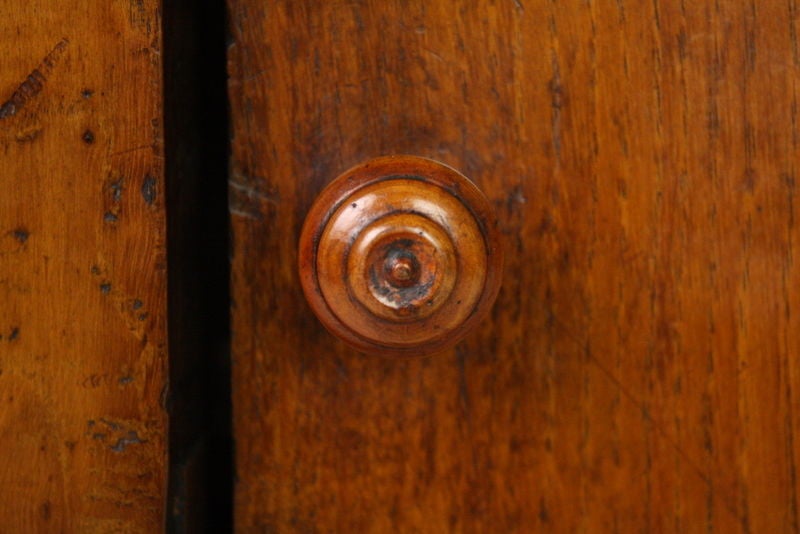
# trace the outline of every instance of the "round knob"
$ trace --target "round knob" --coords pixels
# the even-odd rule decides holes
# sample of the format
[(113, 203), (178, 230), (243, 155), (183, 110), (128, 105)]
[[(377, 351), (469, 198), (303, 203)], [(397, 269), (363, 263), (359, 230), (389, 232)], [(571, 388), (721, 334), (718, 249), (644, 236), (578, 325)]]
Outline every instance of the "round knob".
[(501, 285), (502, 253), (496, 225), (487, 199), (474, 184), (454, 169), (433, 160), (411, 156), (391, 156), (370, 160), (347, 171), (334, 180), (317, 198), (307, 216), (301, 235), (299, 250), (300, 277), (305, 295), (313, 310), (328, 330), (361, 351), (398, 356), (422, 355), (442, 350), (456, 343), (490, 310)]

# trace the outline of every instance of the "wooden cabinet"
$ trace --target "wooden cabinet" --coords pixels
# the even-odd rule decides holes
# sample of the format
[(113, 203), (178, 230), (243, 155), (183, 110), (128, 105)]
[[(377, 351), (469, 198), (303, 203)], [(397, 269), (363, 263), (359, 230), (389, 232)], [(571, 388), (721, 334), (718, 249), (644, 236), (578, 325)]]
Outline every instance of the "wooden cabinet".
[(152, 0), (138, 2), (74, 1), (57, 2), (1, 0), (0, 75), (0, 532), (156, 532), (163, 527), (167, 477), (167, 323), (167, 271), (159, 2)]
[[(796, 7), (790, 2), (703, 2), (387, 1), (338, 2), (229, 0), (231, 39), (229, 58), (232, 146), (231, 172), (234, 431), (236, 443), (236, 524), (241, 532), (792, 532), (798, 529), (796, 480), (800, 336), (795, 184), (798, 160)], [(303, 301), (296, 267), (299, 230), (315, 195), (341, 172), (371, 157), (411, 153), (445, 162), (467, 175), (487, 194), (498, 216), (507, 258), (501, 293), (490, 317), (453, 350), (413, 361), (361, 355), (328, 335)]]
[[(605, 2), (418, 0), (232, 0), (212, 2), (0, 0), (0, 190), (0, 532), (577, 532), (799, 532), (796, 431), (800, 428), (800, 238), (797, 228), (799, 11), (792, 0)], [(490, 313), (454, 347), (425, 357), (361, 354), (327, 332), (304, 298), (298, 269), (300, 232), (314, 200), (333, 179), (357, 164), (386, 155), (415, 155), (442, 162), (469, 177), (488, 198), (505, 260), (499, 295)]]

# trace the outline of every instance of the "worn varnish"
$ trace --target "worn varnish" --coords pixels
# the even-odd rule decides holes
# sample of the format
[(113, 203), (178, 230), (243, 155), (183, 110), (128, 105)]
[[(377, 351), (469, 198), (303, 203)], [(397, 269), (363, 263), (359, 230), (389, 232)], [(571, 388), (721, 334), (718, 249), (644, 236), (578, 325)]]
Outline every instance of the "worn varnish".
[(166, 462), (165, 230), (163, 197), (159, 2), (152, 0), (124, 2), (1, 1), (4, 22), (0, 40), (0, 302), (0, 532), (157, 532), (163, 528)]
[[(233, 362), (237, 483), (236, 520), (239, 531), (291, 532), (798, 532), (797, 474), (800, 385), (800, 267), (797, 262), (798, 82), (797, 6), (791, 1), (666, 2), (424, 1), (341, 2), (228, 0), (233, 43), (228, 51), (233, 122), (233, 158), (230, 188), (233, 223)], [(417, 360), (391, 360), (358, 354), (325, 332), (304, 302), (295, 268), (299, 227), (315, 195), (339, 173), (366, 158), (395, 153), (429, 156), (465, 172), (493, 201), (505, 240), (506, 266), (502, 289), (492, 315), (453, 350)]]
[(298, 263), (300, 280), (309, 305), (330, 332), (361, 351), (382, 356), (417, 357), (451, 348), (488, 314), (498, 293), (502, 272), (502, 247), (496, 219), (486, 197), (465, 177), (452, 168), (427, 158), (396, 155), (372, 159), (355, 166), (339, 176), (317, 197), (304, 222), (299, 243)]

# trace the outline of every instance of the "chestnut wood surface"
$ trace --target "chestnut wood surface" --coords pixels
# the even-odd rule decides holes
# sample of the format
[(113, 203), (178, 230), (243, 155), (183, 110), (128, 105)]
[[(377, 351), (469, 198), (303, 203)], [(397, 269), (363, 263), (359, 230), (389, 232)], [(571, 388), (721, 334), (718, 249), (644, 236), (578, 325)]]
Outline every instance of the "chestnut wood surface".
[(100, 532), (160, 532), (164, 525), (166, 489), (166, 268), (161, 115), (160, 4), (157, 0), (117, 1), (1, 0), (0, 63), (0, 532)]
[[(797, 471), (800, 416), (800, 236), (797, 230), (799, 9), (793, 0), (587, 2), (434, 0), (292, 1), (228, 0), (232, 42), (229, 51), (233, 154), (230, 194), (232, 221), (233, 363), (236, 457), (236, 524), (238, 532), (799, 532)], [(491, 316), (454, 349), (425, 359), (395, 360), (358, 354), (326, 332), (304, 302), (296, 270), (298, 233), (317, 193), (339, 173), (368, 158), (388, 154), (415, 154), (443, 161), (469, 176), (495, 205), (506, 248), (503, 286)]]

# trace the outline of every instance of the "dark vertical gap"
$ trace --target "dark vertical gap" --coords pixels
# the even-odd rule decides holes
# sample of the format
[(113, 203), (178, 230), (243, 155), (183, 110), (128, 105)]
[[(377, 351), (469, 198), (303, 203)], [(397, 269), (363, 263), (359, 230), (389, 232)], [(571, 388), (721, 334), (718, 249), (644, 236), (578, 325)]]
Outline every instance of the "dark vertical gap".
[(226, 63), (226, 12), (224, 0), (163, 0), (164, 121), (168, 231), (170, 382), (168, 405), (170, 419), (169, 480), (166, 530), (171, 533), (226, 532), (232, 529), (232, 489), (233, 485), (229, 348), (229, 291), (227, 182), (229, 150)]

